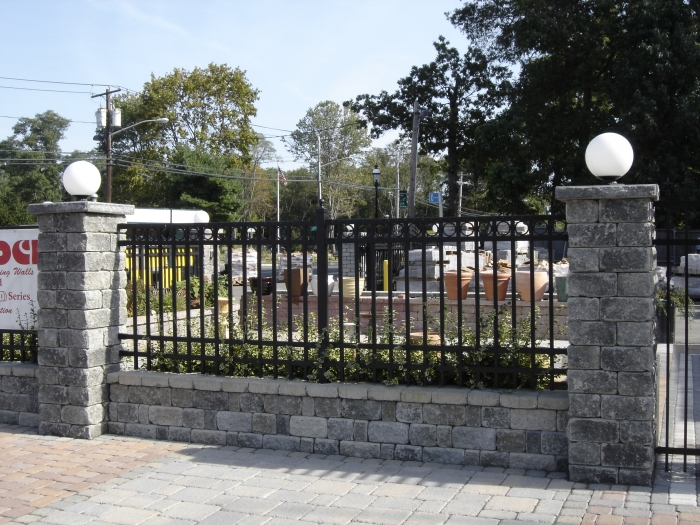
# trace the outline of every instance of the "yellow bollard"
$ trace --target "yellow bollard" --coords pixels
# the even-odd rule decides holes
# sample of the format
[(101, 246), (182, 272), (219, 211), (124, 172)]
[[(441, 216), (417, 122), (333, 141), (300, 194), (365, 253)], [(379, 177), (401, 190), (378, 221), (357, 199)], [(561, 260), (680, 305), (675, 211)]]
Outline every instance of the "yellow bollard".
[(383, 290), (386, 292), (390, 291), (389, 290), (389, 264), (388, 260), (383, 260)]

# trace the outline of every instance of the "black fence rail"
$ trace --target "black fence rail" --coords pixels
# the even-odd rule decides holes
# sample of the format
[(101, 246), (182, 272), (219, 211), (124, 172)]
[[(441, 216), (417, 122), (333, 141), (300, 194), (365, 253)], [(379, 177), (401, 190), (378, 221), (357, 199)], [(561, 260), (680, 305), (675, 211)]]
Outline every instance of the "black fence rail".
[[(132, 360), (134, 367), (167, 371), (331, 381), (365, 381), (392, 384), (429, 384), (500, 387), (565, 388), (566, 364), (566, 303), (555, 300), (552, 264), (557, 244), (568, 240), (563, 216), (542, 216), (424, 219), (327, 220), (320, 209), (315, 221), (176, 225), (128, 224), (120, 226), (129, 267), (136, 268), (138, 254), (150, 254), (138, 263), (145, 274), (173, 276), (156, 280), (131, 278), (127, 289), (131, 324), (121, 336), (125, 344), (124, 356)], [(328, 260), (331, 247), (338, 260)], [(196, 252), (202, 264), (194, 264)]]
[[(700, 203), (668, 198), (655, 204), (656, 227), (656, 237), (653, 242), (657, 249), (659, 270), (659, 283), (655, 295), (657, 339), (656, 355), (658, 375), (657, 383), (658, 407), (657, 445), (655, 451), (663, 455), (666, 471), (676, 458), (682, 462), (683, 470), (687, 469), (688, 457), (700, 455), (700, 448), (696, 431), (697, 422), (693, 412), (694, 398), (700, 387), (693, 384), (693, 375), (700, 372), (700, 321), (695, 303), (700, 296), (700, 257), (697, 253), (700, 241), (697, 229), (690, 228), (700, 222)], [(673, 195), (667, 185), (662, 195)]]
[(0, 331), (0, 361), (37, 363), (37, 332), (30, 330), (18, 330), (4, 329)]

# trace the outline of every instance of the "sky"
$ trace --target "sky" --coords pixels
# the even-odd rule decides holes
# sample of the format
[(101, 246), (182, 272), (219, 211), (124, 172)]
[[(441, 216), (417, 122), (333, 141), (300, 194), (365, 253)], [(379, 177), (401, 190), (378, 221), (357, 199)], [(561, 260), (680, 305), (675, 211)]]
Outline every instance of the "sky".
[[(92, 84), (83, 86), (30, 82), (0, 78), (0, 138), (9, 136), (18, 117), (30, 117), (49, 109), (73, 121), (60, 145), (64, 151), (93, 149), (94, 114), (103, 99), (90, 97), (108, 85), (139, 91), (152, 75), (162, 76), (177, 68), (189, 70), (212, 63), (224, 64), (244, 70), (251, 85), (261, 91), (253, 124), (292, 131), (308, 109), (327, 99), (340, 103), (361, 94), (395, 90), (397, 79), (407, 76), (412, 66), (428, 63), (434, 58), (433, 42), (442, 34), (457, 48), (466, 51), (466, 38), (449, 23), (444, 14), (460, 6), (459, 0), (240, 0), (138, 1), (86, 0), (4, 1), (0, 28), (0, 77), (35, 80)], [(272, 139), (284, 170), (298, 167), (279, 139)], [(373, 144), (380, 147), (396, 138), (397, 134), (388, 134)], [(29, 88), (80, 91), (76, 93), (33, 91)], [(279, 133), (256, 127), (267, 135)]]

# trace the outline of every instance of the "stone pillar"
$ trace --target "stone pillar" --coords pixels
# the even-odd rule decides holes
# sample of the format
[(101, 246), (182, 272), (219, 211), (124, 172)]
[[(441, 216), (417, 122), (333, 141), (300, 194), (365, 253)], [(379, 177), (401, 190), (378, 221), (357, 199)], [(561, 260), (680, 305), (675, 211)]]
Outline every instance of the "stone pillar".
[(570, 345), (568, 349), (569, 428), (569, 473), (571, 482), (612, 483), (651, 486), (654, 465), (655, 413), (654, 303), (656, 254), (651, 242), (655, 232), (652, 202), (659, 199), (658, 185), (621, 185), (556, 188), (556, 197), (565, 202), (568, 227), (570, 268), (568, 305)]
[(39, 228), (38, 291), (38, 362), (40, 433), (89, 439), (104, 433), (106, 426), (106, 408), (108, 401), (107, 373), (119, 369), (120, 355), (119, 327), (126, 322), (126, 291), (125, 257), (117, 247), (117, 224), (125, 222), (125, 214), (133, 214), (133, 206), (81, 201), (61, 203), (34, 204), (29, 206), (29, 213), (37, 216)]

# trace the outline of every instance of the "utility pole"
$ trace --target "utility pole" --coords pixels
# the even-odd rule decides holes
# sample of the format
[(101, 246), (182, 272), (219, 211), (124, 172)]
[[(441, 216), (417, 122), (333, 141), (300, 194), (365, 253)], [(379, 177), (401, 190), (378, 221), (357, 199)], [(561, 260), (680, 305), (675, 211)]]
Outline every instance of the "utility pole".
[(323, 208), (322, 190), (321, 175), (321, 139), (319, 131), (316, 131), (317, 138), (318, 154), (318, 167), (317, 182), (318, 186), (317, 190), (318, 202), (319, 208)]
[(457, 217), (461, 217), (462, 202), (463, 190), (463, 173), (460, 172), (459, 176), (460, 178), (459, 183), (458, 204), (458, 208)]
[(401, 152), (397, 147), (396, 158), (396, 194), (395, 198), (396, 208), (396, 218), (399, 218), (400, 214), (400, 156)]
[(419, 102), (415, 100), (413, 110), (412, 135), (410, 177), (408, 195), (408, 210), (407, 217), (415, 217), (415, 200), (417, 171), (417, 150), (420, 122), (420, 118), (431, 115), (432, 111), (428, 109), (420, 110)]
[(112, 90), (108, 89), (103, 93), (94, 95), (90, 98), (94, 98), (104, 96), (106, 99), (106, 123), (105, 127), (106, 149), (106, 155), (107, 159), (106, 164), (106, 193), (105, 198), (106, 202), (111, 203), (112, 191), (112, 150), (111, 146), (112, 110), (111, 106), (110, 95), (121, 91), (121, 89)]
[(419, 124), (419, 102), (416, 100), (413, 107), (412, 136), (410, 166), (410, 174), (408, 194), (408, 204), (407, 217), (411, 218), (415, 216), (415, 199), (417, 170), (417, 151)]

